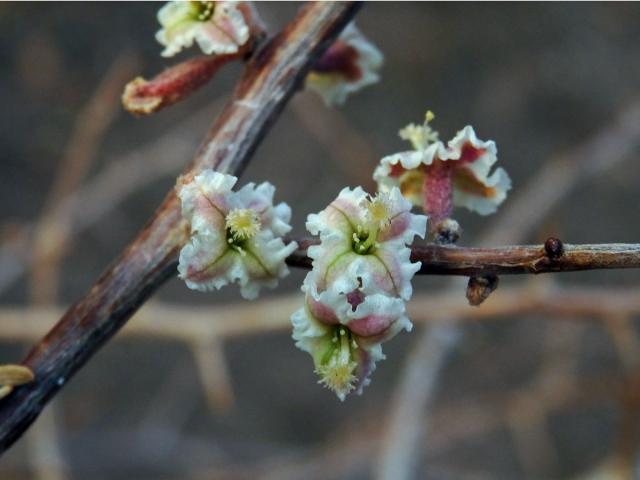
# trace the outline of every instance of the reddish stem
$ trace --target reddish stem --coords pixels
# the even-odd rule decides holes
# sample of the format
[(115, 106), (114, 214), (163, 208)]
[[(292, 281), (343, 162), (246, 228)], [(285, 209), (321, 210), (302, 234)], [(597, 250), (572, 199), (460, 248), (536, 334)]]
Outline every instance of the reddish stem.
[(434, 159), (433, 163), (426, 167), (423, 183), (424, 209), (429, 217), (429, 221), (432, 229), (436, 228), (438, 224), (450, 216), (453, 207), (452, 198), (452, 170), (447, 162), (436, 159)]
[(122, 102), (126, 110), (133, 114), (140, 115), (148, 115), (177, 102), (189, 95), (207, 83), (222, 66), (232, 61), (242, 59), (248, 51), (245, 49), (233, 54), (202, 56), (191, 59), (173, 66), (150, 80), (138, 77), (128, 83), (125, 88), (122, 98)]

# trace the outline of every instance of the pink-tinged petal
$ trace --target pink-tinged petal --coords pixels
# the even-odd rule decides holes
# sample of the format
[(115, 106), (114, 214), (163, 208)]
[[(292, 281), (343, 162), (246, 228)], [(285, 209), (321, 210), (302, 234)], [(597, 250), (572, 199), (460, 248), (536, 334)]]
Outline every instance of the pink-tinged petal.
[(230, 1), (221, 1), (216, 3), (214, 14), (212, 21), (235, 45), (242, 45), (248, 41), (249, 37), (249, 28), (245, 19), (242, 13), (238, 8), (238, 2)]
[(498, 167), (490, 177), (483, 179), (478, 178), (470, 170), (464, 169), (458, 169), (454, 174), (454, 189), (453, 198), (455, 206), (463, 206), (482, 215), (487, 215), (495, 212), (500, 204), (506, 199), (507, 193), (511, 188), (511, 181), (505, 170)]
[(483, 215), (494, 213), (499, 205), (503, 202), (511, 185), (510, 178), (502, 168), (498, 168), (490, 175), (491, 169), (497, 160), (497, 149), (494, 141), (483, 141), (478, 139), (472, 127), (466, 126), (449, 143), (449, 148), (459, 159), (459, 163), (453, 174), (453, 201), (456, 206), (462, 206)]
[(374, 171), (373, 179), (377, 182), (379, 191), (388, 192), (395, 187), (399, 188), (403, 196), (415, 206), (423, 206), (423, 186), (425, 170), (435, 159), (447, 156), (444, 146), (440, 141), (423, 150), (402, 152), (384, 157)]
[(400, 238), (406, 244), (411, 244), (415, 236), (424, 238), (426, 233), (427, 217), (423, 215), (412, 214), (411, 209), (412, 205), (403, 195), (398, 188), (394, 188), (389, 191), (389, 215), (390, 221), (388, 225), (381, 230), (378, 236), (378, 242), (382, 243)]
[(412, 293), (412, 288), (411, 281), (416, 272), (420, 269), (421, 262), (411, 263), (410, 258), (410, 249), (401, 244), (395, 244), (392, 242), (387, 242), (378, 249), (375, 254), (376, 261), (382, 266), (387, 276), (391, 281), (395, 294), (408, 301), (411, 297)]
[(339, 194), (337, 198), (326, 208), (317, 214), (312, 214), (308, 216), (306, 226), (310, 233), (321, 236), (321, 238), (326, 234), (335, 234), (339, 232), (347, 238), (351, 238), (356, 226), (362, 222), (364, 214), (362, 204), (368, 196), (360, 186), (354, 189), (344, 188)]
[(223, 235), (225, 228), (225, 217), (230, 209), (231, 190), (237, 181), (236, 177), (219, 173), (212, 170), (205, 170), (191, 179), (181, 178), (176, 188), (182, 204), (182, 215), (190, 224), (192, 232)]
[[(165, 47), (161, 55), (171, 57), (185, 48), (190, 48), (195, 40), (205, 54), (230, 54), (238, 52), (248, 41), (250, 37), (250, 27), (245, 19), (236, 2), (221, 1), (213, 2), (208, 7), (200, 2), (173, 1), (167, 3), (158, 13), (158, 19), (162, 27), (156, 34), (156, 40)], [(261, 29), (257, 23), (251, 26), (257, 30)], [(250, 15), (249, 21), (255, 21), (257, 17)], [(247, 8), (242, 9), (249, 12)]]
[(238, 52), (238, 45), (226, 33), (213, 23), (200, 23), (194, 30), (194, 37), (203, 53), (210, 55), (211, 54), (228, 54)]
[(282, 239), (278, 237), (274, 238), (270, 231), (263, 231), (257, 236), (246, 241), (239, 256), (242, 267), (242, 271), (238, 279), (241, 289), (242, 296), (247, 299), (255, 299), (262, 287), (275, 288), (278, 283), (278, 279), (288, 275), (289, 271), (284, 261), (297, 247), (296, 241), (285, 245)]
[(234, 280), (225, 274), (234, 263), (233, 251), (229, 250), (226, 242), (226, 238), (219, 235), (205, 233), (192, 235), (190, 242), (183, 247), (180, 253), (178, 269), (179, 275), (186, 283), (189, 288), (201, 291), (207, 291), (218, 289)]

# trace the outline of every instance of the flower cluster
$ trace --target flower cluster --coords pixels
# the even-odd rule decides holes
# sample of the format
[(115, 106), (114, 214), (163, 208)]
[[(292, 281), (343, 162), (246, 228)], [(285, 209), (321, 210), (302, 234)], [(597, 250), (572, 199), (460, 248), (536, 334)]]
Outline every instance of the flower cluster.
[(355, 24), (351, 23), (344, 30), (337, 40), (330, 46), (316, 63), (306, 78), (306, 87), (318, 93), (323, 99), (326, 105), (342, 105), (346, 100), (347, 96), (380, 80), (377, 71), (381, 68), (383, 61), (383, 55), (377, 48), (360, 33)]
[(427, 217), (410, 213), (411, 204), (402, 197), (398, 188), (371, 197), (358, 187), (352, 190), (346, 187), (327, 208), (318, 214), (309, 215), (306, 226), (311, 233), (320, 236), (320, 244), (309, 248), (308, 255), (313, 261), (313, 269), (305, 279), (302, 289), (305, 294), (305, 306), (292, 315), (293, 337), (298, 348), (311, 354), (320, 382), (333, 391), (342, 400), (352, 391), (361, 393), (375, 367), (375, 362), (384, 358), (380, 343), (392, 338), (403, 329), (409, 331), (413, 325), (405, 314), (405, 301), (410, 299), (412, 292), (411, 280), (421, 263), (411, 263), (408, 245), (417, 236), (424, 237)]
[(250, 38), (250, 19), (248, 14), (250, 7), (244, 6), (246, 2), (224, 1), (170, 1), (158, 11), (158, 20), (162, 27), (156, 34), (157, 41), (165, 47), (161, 56), (169, 57), (173, 56), (185, 48), (191, 47), (195, 40), (205, 54), (227, 54), (236, 53)]
[(504, 200), (508, 191), (511, 187), (511, 181), (505, 170), (500, 167), (490, 174), (491, 169), (497, 160), (497, 150), (494, 142), (479, 140), (471, 126), (467, 126), (460, 130), (446, 146), (438, 138), (438, 133), (431, 129), (429, 122), (434, 118), (432, 113), (428, 111), (424, 125), (411, 124), (400, 131), (400, 136), (412, 144), (413, 150), (394, 154), (383, 158), (373, 174), (381, 192), (398, 186), (405, 197), (418, 206), (422, 206), (432, 222), (436, 224), (448, 218), (454, 206), (463, 206), (482, 215), (492, 214)]
[(238, 178), (210, 170), (206, 170), (194, 177), (183, 180), (177, 188), (182, 204), (182, 215), (189, 223), (191, 231), (190, 241), (180, 252), (178, 272), (189, 288), (204, 291), (212, 290), (237, 281), (240, 285), (242, 297), (249, 299), (256, 298), (261, 287), (275, 288), (279, 279), (287, 275), (288, 271), (284, 261), (297, 247), (296, 242), (284, 243), (281, 237), (292, 229), (289, 224), (291, 213), (289, 206), (284, 203), (273, 206), (274, 187), (266, 182), (256, 186), (251, 182), (237, 191), (231, 191)]

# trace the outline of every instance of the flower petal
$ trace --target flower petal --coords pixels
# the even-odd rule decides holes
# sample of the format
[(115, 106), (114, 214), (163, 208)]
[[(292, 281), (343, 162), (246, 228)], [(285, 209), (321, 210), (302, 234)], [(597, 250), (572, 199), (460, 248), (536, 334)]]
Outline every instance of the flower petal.
[(231, 190), (237, 181), (236, 177), (209, 170), (205, 170), (189, 181), (177, 187), (177, 193), (182, 203), (182, 216), (190, 223), (192, 232), (219, 234), (224, 231), (225, 217), (231, 208), (230, 198)]
[(379, 81), (379, 76), (377, 72), (381, 67), (383, 62), (383, 55), (372, 43), (363, 36), (354, 23), (350, 23), (336, 41), (325, 53), (318, 62), (317, 69), (311, 71), (306, 79), (305, 86), (319, 94), (327, 106), (343, 104), (349, 95)]

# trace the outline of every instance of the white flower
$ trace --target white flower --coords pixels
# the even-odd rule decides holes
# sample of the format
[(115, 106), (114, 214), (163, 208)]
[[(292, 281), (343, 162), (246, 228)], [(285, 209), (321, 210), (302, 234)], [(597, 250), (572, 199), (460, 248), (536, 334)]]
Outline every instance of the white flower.
[(185, 48), (191, 47), (195, 40), (205, 54), (227, 54), (236, 53), (248, 40), (250, 36), (250, 29), (236, 1), (170, 1), (161, 8), (158, 13), (158, 20), (162, 27), (156, 34), (156, 40), (165, 47), (161, 55), (165, 57), (171, 57)]
[(326, 105), (342, 105), (346, 100), (347, 96), (367, 86), (378, 82), (379, 78), (377, 71), (381, 68), (383, 61), (383, 55), (377, 48), (360, 33), (355, 24), (351, 23), (344, 30), (337, 40), (330, 46), (316, 63), (306, 79), (306, 87), (318, 93), (323, 99)]
[(371, 198), (360, 186), (354, 189), (344, 188), (333, 202), (323, 212), (309, 215), (306, 224), (308, 230), (315, 235), (320, 234), (321, 244), (308, 248), (308, 256), (313, 259), (313, 270), (314, 278), (319, 290), (323, 290), (338, 277), (342, 274), (346, 266), (354, 262), (365, 265), (362, 269), (363, 275), (370, 276), (380, 289), (390, 295), (409, 300), (412, 291), (411, 280), (416, 271), (420, 269), (420, 263), (410, 263), (410, 250), (406, 245), (411, 243), (416, 235), (423, 238), (425, 234), (427, 220), (426, 216), (411, 214), (411, 203), (404, 199), (397, 188)]
[(370, 375), (374, 371), (376, 362), (385, 358), (380, 344), (392, 338), (403, 329), (409, 332), (413, 326), (406, 316), (404, 301), (399, 298), (386, 295), (368, 278), (365, 264), (351, 263), (345, 272), (324, 291), (319, 293), (311, 271), (303, 283), (303, 290), (306, 294), (305, 306), (292, 315), (293, 335), (297, 347), (311, 355), (321, 383), (334, 392), (342, 400), (351, 392), (362, 393), (362, 388), (370, 383)]
[[(429, 208), (429, 197), (452, 196), (450, 200), (454, 206), (465, 207), (482, 215), (494, 213), (499, 205), (503, 202), (511, 185), (510, 178), (504, 169), (498, 167), (491, 175), (491, 169), (497, 160), (497, 150), (495, 142), (479, 140), (471, 126), (466, 126), (445, 146), (428, 124), (434, 116), (429, 112), (424, 126), (409, 125), (400, 131), (400, 136), (411, 142), (414, 150), (390, 155), (383, 158), (373, 174), (381, 192), (398, 186), (403, 195), (415, 205), (424, 207), (426, 211), (436, 216)], [(451, 212), (442, 212), (445, 217)], [(443, 180), (437, 179), (436, 175), (441, 176)]]
[(178, 195), (181, 199), (183, 217), (190, 223), (191, 235), (190, 242), (181, 249), (178, 269), (180, 278), (184, 279), (189, 288), (204, 291), (212, 290), (237, 281), (241, 288), (242, 297), (249, 299), (256, 298), (261, 287), (275, 288), (279, 279), (289, 273), (284, 261), (297, 247), (295, 241), (285, 245), (281, 237), (291, 229), (289, 222), (291, 214), (290, 208), (283, 203), (273, 207), (274, 186), (266, 182), (256, 186), (251, 182), (236, 192), (231, 191), (238, 178), (210, 170), (206, 170), (178, 187)]

